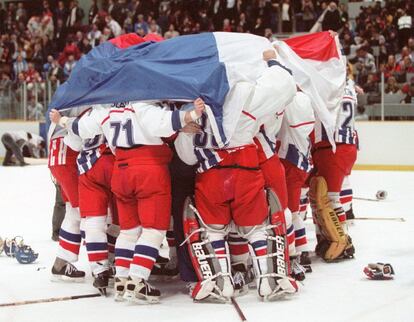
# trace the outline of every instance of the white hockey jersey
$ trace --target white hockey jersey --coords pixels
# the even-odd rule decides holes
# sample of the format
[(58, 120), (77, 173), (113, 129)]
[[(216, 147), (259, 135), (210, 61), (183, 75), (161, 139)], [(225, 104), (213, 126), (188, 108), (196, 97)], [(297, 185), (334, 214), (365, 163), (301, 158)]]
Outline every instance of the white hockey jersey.
[(302, 170), (308, 172), (313, 168), (310, 161), (310, 147), (311, 147), (309, 135), (314, 130), (315, 118), (310, 98), (302, 92), (298, 92), (290, 105), (286, 108), (285, 113), (280, 130), (277, 136), (278, 144), (278, 154), (280, 158), (285, 159)]
[(267, 159), (271, 158), (276, 152), (277, 144), (276, 137), (281, 127), (285, 111), (280, 111), (282, 112), (277, 113), (266, 118), (264, 122), (260, 127), (259, 131), (255, 138), (255, 142), (259, 150), (263, 151), (263, 152)]
[(78, 118), (71, 124), (70, 129), (74, 134), (79, 136), (83, 139), (93, 139), (97, 135), (104, 135), (110, 147), (114, 152), (118, 148), (130, 148), (141, 145), (160, 145), (164, 144), (161, 138), (171, 136), (184, 125), (184, 120), (185, 112), (179, 111), (172, 111), (156, 103), (141, 103), (121, 102), (109, 106), (99, 105), (95, 106), (80, 118)]
[(282, 111), (287, 104), (292, 100), (296, 91), (296, 85), (289, 71), (279, 64), (268, 64), (270, 66), (257, 81), (256, 85), (243, 82), (237, 84), (242, 90), (250, 94), (245, 102), (234, 133), (225, 149), (219, 149), (212, 133), (211, 126), (207, 116), (203, 114), (199, 121), (202, 133), (194, 135), (180, 133), (175, 141), (176, 150), (180, 158), (187, 164), (195, 164), (199, 162), (198, 172), (202, 172), (216, 165), (225, 158), (225, 156), (246, 146), (254, 143), (253, 139), (259, 131), (263, 119)]
[[(355, 89), (355, 85), (354, 80), (348, 79), (345, 87), (344, 94), (340, 103), (338, 107), (331, 112), (335, 120), (336, 128), (335, 126), (334, 138), (335, 142), (339, 143), (352, 144), (357, 144), (357, 133), (355, 127), (355, 115), (357, 104), (357, 95)], [(318, 119), (315, 123), (315, 133), (320, 133), (319, 137), (315, 136), (315, 143), (323, 141), (329, 141), (325, 130), (322, 124)], [(319, 131), (316, 131), (318, 127)]]

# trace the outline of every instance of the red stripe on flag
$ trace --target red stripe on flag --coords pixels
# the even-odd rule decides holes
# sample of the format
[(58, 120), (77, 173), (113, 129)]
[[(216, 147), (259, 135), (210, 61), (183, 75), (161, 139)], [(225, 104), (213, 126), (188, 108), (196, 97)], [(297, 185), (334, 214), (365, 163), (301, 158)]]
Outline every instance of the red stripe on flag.
[(110, 40), (108, 41), (111, 43), (115, 46), (121, 49), (127, 48), (134, 45), (145, 42), (146, 41), (135, 33), (128, 33), (130, 34), (125, 34)]
[(291, 38), (284, 40), (287, 45), (299, 56), (303, 59), (310, 59), (320, 61), (327, 61), (332, 58), (339, 58), (338, 51), (336, 45), (335, 38), (332, 37), (328, 31), (325, 31)]

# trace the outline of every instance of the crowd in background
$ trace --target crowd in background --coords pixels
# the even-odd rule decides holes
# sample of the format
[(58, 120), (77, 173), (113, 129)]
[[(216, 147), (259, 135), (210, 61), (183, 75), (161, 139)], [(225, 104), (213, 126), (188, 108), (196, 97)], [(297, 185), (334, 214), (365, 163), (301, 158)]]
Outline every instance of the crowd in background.
[[(351, 63), (355, 80), (368, 93), (379, 93), (380, 72), (385, 72), (387, 93), (405, 93), (412, 96), (414, 92), (414, 78), (408, 80), (406, 76), (414, 72), (414, 44), (412, 20), (414, 13), (414, 7), (410, 0), (402, 1), (386, 1), (383, 8), (378, 1), (369, 7), (362, 8), (355, 21), (350, 21), (345, 5), (327, 1), (313, 0), (292, 1), (287, 0), (108, 0), (98, 4), (95, 0), (87, 13), (81, 9), (77, 1), (52, 1), (44, 0), (39, 8), (28, 10), (23, 3), (9, 3), (4, 7), (0, 4), (0, 95), (12, 89), (16, 92), (25, 84), (29, 92), (30, 116), (34, 117), (43, 111), (34, 98), (49, 85), (54, 89), (68, 78), (80, 57), (102, 42), (124, 33), (135, 32), (142, 36), (152, 34), (167, 39), (181, 35), (210, 31), (248, 32), (273, 39), (275, 33), (303, 32), (308, 31), (320, 20), (322, 29), (338, 31), (345, 53)], [(405, 100), (411, 102), (411, 96)]]

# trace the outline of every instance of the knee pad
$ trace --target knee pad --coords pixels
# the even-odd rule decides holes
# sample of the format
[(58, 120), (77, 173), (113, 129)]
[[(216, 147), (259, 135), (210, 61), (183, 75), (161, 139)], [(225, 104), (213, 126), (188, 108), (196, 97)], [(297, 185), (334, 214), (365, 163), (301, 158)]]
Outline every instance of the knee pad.
[(202, 220), (191, 198), (187, 197), (184, 204), (184, 209), (183, 220), (185, 240), (181, 246), (186, 242), (188, 243), (188, 248), (192, 263), (199, 281), (193, 289), (191, 295), (194, 300), (200, 301), (210, 299), (215, 299), (226, 303), (229, 299), (223, 293), (226, 284), (225, 277), (229, 277), (229, 273), (223, 273), (221, 267), (219, 260), (216, 254), (210, 238), (217, 240), (224, 238), (227, 232), (227, 226), (219, 225), (206, 225)]

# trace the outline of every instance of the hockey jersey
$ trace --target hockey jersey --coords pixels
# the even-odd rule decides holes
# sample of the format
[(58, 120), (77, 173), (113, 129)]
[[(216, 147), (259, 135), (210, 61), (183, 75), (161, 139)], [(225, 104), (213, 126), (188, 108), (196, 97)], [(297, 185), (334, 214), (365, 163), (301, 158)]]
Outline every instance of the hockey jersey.
[(109, 105), (111, 106), (99, 105), (95, 106), (81, 117), (74, 120), (69, 127), (72, 133), (84, 139), (93, 139), (98, 135), (103, 135), (106, 139), (109, 146), (116, 154), (116, 148), (131, 148), (141, 145), (160, 145), (164, 144), (161, 138), (171, 136), (184, 125), (185, 112), (181, 111), (170, 111), (168, 107), (164, 107), (156, 103), (140, 102), (135, 103), (129, 102), (122, 102)]
[[(355, 115), (357, 104), (357, 95), (355, 89), (355, 85), (354, 80), (348, 79), (345, 87), (344, 94), (338, 107), (331, 112), (335, 120), (336, 128), (335, 126), (334, 138), (335, 142), (347, 144), (357, 144), (357, 133), (355, 127)], [(316, 145), (320, 142), (329, 142), (325, 129), (320, 121), (316, 119), (315, 127), (315, 133), (320, 133), (320, 135), (314, 137)], [(321, 129), (317, 132), (316, 129)]]
[[(277, 147), (276, 136), (279, 131), (281, 127), (284, 115), (284, 111), (280, 111), (282, 112), (277, 113), (266, 118), (266, 119), (260, 127), (259, 131), (256, 135), (254, 140), (257, 147), (263, 154), (266, 160), (272, 157), (276, 152)], [(264, 160), (260, 160), (263, 162)]]
[(194, 164), (199, 163), (198, 171), (203, 172), (215, 166), (229, 154), (239, 150), (254, 143), (253, 139), (259, 131), (263, 119), (281, 112), (288, 103), (292, 100), (296, 90), (296, 85), (289, 71), (278, 63), (270, 61), (269, 67), (257, 81), (256, 86), (246, 82), (241, 82), (236, 85), (241, 92), (249, 93), (246, 100), (243, 105), (242, 112), (239, 117), (235, 131), (228, 145), (225, 149), (219, 149), (212, 133), (211, 125), (207, 116), (203, 114), (199, 121), (202, 133), (191, 135), (184, 133), (180, 133), (175, 142), (176, 151), (181, 159), (188, 164)]
[(313, 131), (315, 120), (310, 98), (302, 92), (298, 92), (291, 104), (287, 106), (280, 130), (277, 136), (278, 144), (278, 154), (281, 159), (285, 159), (302, 170), (308, 172), (311, 170), (312, 166), (310, 160), (310, 147), (311, 147), (309, 135)]

